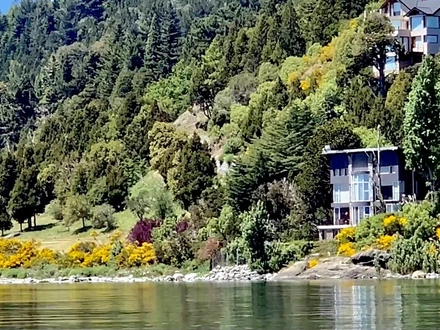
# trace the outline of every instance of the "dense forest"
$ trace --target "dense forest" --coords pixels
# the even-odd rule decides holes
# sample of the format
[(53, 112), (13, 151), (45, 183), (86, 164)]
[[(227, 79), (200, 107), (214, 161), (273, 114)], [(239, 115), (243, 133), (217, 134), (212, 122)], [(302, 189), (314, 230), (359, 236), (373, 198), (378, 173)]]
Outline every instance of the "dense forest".
[[(404, 111), (418, 69), (413, 67), (392, 76), (384, 76), (385, 55), (390, 49), (401, 50), (390, 36), (392, 29), (389, 20), (373, 11), (377, 5), (366, 0), (23, 0), (0, 18), (0, 222), (2, 231), (10, 229), (13, 221), (35, 227), (35, 215), (47, 211), (68, 226), (77, 221), (95, 220), (97, 227), (111, 227), (109, 213), (131, 209), (151, 232), (158, 260), (179, 265), (201, 253), (208, 256), (221, 246), (237, 256), (236, 250), (257, 268), (267, 270), (276, 268), (298, 250), (291, 242), (317, 238), (316, 225), (331, 219), (330, 204), (332, 199), (327, 160), (321, 155), (322, 147), (346, 148), (376, 145), (377, 127), (381, 127), (381, 143), (413, 147), (404, 133), (415, 127)], [(421, 120), (417, 94), (413, 92), (413, 120)], [(437, 66), (435, 60), (426, 65)]]

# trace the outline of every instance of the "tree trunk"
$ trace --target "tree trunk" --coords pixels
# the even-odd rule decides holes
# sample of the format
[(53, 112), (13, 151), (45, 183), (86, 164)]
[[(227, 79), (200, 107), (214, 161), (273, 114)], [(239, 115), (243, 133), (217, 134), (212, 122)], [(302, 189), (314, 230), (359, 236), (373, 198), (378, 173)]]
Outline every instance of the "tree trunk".
[[(379, 90), (382, 97), (384, 98), (386, 97), (385, 84), (385, 62), (381, 62), (380, 64), (379, 62), (378, 72), (379, 70)], [(386, 62), (386, 58), (385, 56), (385, 60)]]
[(36, 215), (34, 213), (33, 219), (34, 223), (33, 226), (36, 227), (37, 225), (36, 219)]
[(2, 233), (2, 238), (4, 235), (4, 229), (1, 229)]
[(19, 223), (20, 227), (20, 232), (23, 232), (22, 223), (21, 222)]
[(82, 220), (83, 228), (85, 228), (85, 220), (83, 217)]
[(28, 229), (31, 230), (32, 228), (32, 217), (29, 217), (28, 220)]

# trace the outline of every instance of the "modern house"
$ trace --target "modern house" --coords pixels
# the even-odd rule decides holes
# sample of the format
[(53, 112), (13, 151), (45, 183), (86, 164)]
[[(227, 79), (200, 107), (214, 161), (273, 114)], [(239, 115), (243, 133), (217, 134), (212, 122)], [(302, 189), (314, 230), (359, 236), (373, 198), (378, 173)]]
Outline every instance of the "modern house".
[(320, 239), (331, 239), (343, 228), (358, 225), (364, 218), (374, 215), (379, 205), (385, 204), (386, 211), (391, 213), (397, 211), (403, 199), (416, 196), (420, 193), (424, 193), (424, 185), (414, 172), (405, 169), (403, 154), (399, 148), (395, 147), (367, 148), (362, 149), (332, 150), (327, 146), (322, 153), (329, 158), (330, 166), (330, 181), (333, 193), (333, 201), (331, 205), (333, 212), (333, 219), (326, 224), (318, 227), (320, 234)]
[(397, 54), (391, 52), (387, 54), (387, 61), (385, 69), (386, 74), (396, 72), (410, 65), (421, 62), (424, 55), (436, 55), (440, 50), (440, 0), (386, 0), (380, 8), (380, 13), (387, 16), (390, 20), (395, 29), (395, 36), (405, 48), (405, 55), (402, 55), (398, 58)]

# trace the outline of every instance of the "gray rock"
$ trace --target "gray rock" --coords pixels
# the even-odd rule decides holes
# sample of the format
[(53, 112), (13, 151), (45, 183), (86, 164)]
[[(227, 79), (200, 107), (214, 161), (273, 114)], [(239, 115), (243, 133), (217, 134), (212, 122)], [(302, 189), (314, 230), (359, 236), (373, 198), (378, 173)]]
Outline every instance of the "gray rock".
[(370, 249), (370, 250), (357, 253), (350, 259), (353, 264), (358, 265), (370, 267), (375, 267), (377, 262), (380, 267), (385, 269), (387, 268), (387, 264), (390, 259), (390, 254), (380, 250), (374, 249)]
[(425, 272), (421, 271), (416, 271), (412, 273), (411, 278), (414, 279), (421, 279), (425, 278), (427, 274)]
[(80, 279), (76, 276), (70, 276), (69, 278), (69, 282), (73, 283), (80, 282)]
[(166, 276), (163, 280), (163, 281), (170, 282), (174, 281), (174, 277), (172, 276)]
[(426, 278), (429, 279), (436, 279), (440, 278), (440, 275), (436, 273), (428, 273), (427, 275), (426, 273)]
[(173, 276), (173, 280), (176, 281), (183, 281), (184, 277), (184, 275), (180, 273), (175, 273)]
[(298, 261), (291, 266), (282, 270), (277, 274), (273, 277), (273, 280), (281, 280), (290, 279), (297, 276), (301, 274), (306, 270), (308, 266), (308, 262), (306, 261)]

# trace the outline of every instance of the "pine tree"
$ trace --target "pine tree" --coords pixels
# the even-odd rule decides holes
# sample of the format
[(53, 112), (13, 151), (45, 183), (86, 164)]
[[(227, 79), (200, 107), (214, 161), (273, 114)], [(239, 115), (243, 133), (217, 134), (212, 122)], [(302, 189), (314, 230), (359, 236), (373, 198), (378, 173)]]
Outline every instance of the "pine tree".
[(4, 232), (8, 230), (12, 229), (13, 225), (11, 219), (8, 212), (7, 211), (7, 201), (2, 197), (0, 197), (0, 228), (2, 236), (4, 236)]
[(207, 144), (203, 144), (198, 136), (194, 134), (185, 145), (182, 150), (180, 158), (180, 163), (177, 167), (175, 172), (176, 174), (172, 181), (175, 182), (175, 186), (171, 188), (177, 199), (181, 201), (184, 207), (187, 209), (192, 205), (196, 204), (204, 191), (212, 185), (215, 172), (215, 166), (210, 154)]
[(306, 145), (307, 137), (311, 136), (314, 128), (313, 121), (309, 112), (296, 107), (292, 107), (279, 114), (276, 120), (264, 130), (261, 139), (257, 142), (260, 149), (266, 156), (267, 160), (267, 165), (270, 169), (271, 179), (280, 179), (287, 176), (294, 177), (298, 174), (301, 168), (302, 162), (303, 151)]
[(22, 225), (27, 219), (29, 231), (32, 227), (32, 217), (36, 215), (39, 205), (39, 193), (37, 177), (38, 171), (35, 165), (32, 167), (23, 169), (18, 177), (13, 189), (10, 194), (10, 199), (8, 203), (8, 209), (13, 219), (15, 219), (20, 225), (20, 229), (22, 232)]
[(281, 14), (281, 25), (279, 31), (279, 40), (280, 46), (283, 50), (285, 52), (284, 57), (295, 56), (302, 56), (305, 52), (305, 41), (302, 36), (300, 28), (298, 24), (299, 19), (297, 14), (293, 0), (289, 0), (283, 7)]

